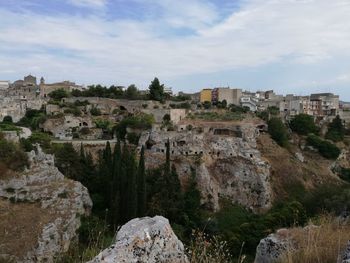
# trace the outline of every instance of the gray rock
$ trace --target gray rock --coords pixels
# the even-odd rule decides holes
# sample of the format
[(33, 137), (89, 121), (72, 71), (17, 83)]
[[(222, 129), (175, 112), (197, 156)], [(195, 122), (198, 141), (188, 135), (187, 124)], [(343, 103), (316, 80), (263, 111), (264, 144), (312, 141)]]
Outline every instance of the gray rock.
[(143, 218), (137, 218), (130, 221), (128, 223), (121, 227), (117, 234), (115, 243), (111, 246), (102, 252), (89, 263), (118, 263), (116, 262), (135, 263), (185, 263), (189, 262), (185, 254), (184, 246), (174, 233), (167, 219), (160, 216), (156, 216), (152, 218), (147, 217)]
[(305, 159), (302, 153), (300, 152), (296, 152), (295, 155), (298, 160), (303, 163), (305, 160)]
[[(37, 239), (36, 246), (27, 251), (23, 251), (24, 257), (14, 259), (17, 262), (53, 262), (56, 255), (67, 251), (69, 247), (71, 240), (76, 237), (76, 232), (80, 225), (80, 216), (89, 214), (92, 207), (92, 203), (87, 189), (80, 183), (65, 178), (54, 165), (54, 156), (45, 154), (38, 145), (37, 150), (29, 153), (29, 159), (32, 166), (22, 173), (12, 178), (0, 181), (0, 197), (10, 200), (15, 205), (18, 203), (39, 204), (43, 212), (53, 215), (51, 221), (43, 225), (41, 233), (39, 237), (32, 237)], [(10, 257), (0, 253), (0, 258), (3, 256)], [(41, 225), (41, 222), (35, 222)], [(24, 236), (29, 233), (23, 233)]]
[(345, 263), (350, 263), (350, 240), (349, 240), (346, 248), (344, 252), (343, 253), (342, 258), (341, 256), (341, 261), (338, 262)]
[[(139, 142), (139, 150), (143, 144), (149, 146), (146, 152), (146, 162), (148, 166), (157, 166), (163, 159), (166, 151), (165, 144), (169, 138), (171, 146), (171, 157), (181, 181), (185, 183), (191, 173), (191, 167), (196, 169), (197, 184), (201, 194), (201, 201), (203, 205), (214, 210), (220, 210), (219, 201), (220, 197), (224, 197), (234, 203), (239, 204), (257, 213), (266, 211), (271, 207), (273, 198), (271, 184), (270, 164), (262, 157), (257, 145), (256, 138), (260, 135), (255, 124), (243, 123), (236, 124), (229, 123), (225, 124), (214, 124), (203, 127), (203, 132), (199, 132), (196, 127), (189, 131), (185, 130), (181, 131), (158, 131), (144, 132), (141, 136)], [(217, 131), (228, 132), (230, 135), (223, 135)], [(150, 146), (148, 142), (152, 142)]]
[(290, 240), (287, 236), (282, 235), (282, 233), (286, 233), (288, 230), (284, 229), (280, 229), (276, 234), (271, 234), (267, 237), (261, 240), (257, 248), (256, 255), (254, 263), (271, 263), (278, 262), (278, 261), (283, 254), (290, 248), (291, 248), (292, 244)]

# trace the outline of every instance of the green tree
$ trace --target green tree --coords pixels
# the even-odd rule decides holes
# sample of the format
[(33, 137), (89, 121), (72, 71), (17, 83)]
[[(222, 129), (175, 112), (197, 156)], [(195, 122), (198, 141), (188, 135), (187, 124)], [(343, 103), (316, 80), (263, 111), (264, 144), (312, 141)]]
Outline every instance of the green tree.
[(335, 119), (328, 125), (328, 130), (326, 134), (326, 138), (335, 142), (341, 141), (344, 139), (345, 133), (345, 128), (343, 124), (343, 122), (339, 115), (337, 115)]
[(113, 162), (112, 177), (111, 188), (110, 192), (111, 192), (110, 202), (111, 212), (111, 219), (113, 226), (117, 226), (120, 219), (119, 210), (120, 205), (119, 204), (121, 199), (120, 196), (120, 190), (121, 192), (120, 186), (121, 164), (121, 145), (119, 139), (114, 149), (113, 156)]
[(293, 117), (295, 118), (291, 120), (290, 125), (291, 129), (295, 132), (301, 135), (307, 135), (310, 133), (318, 133), (318, 129), (316, 125), (312, 116), (305, 114), (300, 114)]
[(158, 78), (154, 78), (154, 79), (151, 83), (149, 87), (150, 98), (151, 100), (162, 101), (160, 102), (164, 101), (165, 96), (164, 91), (164, 84), (160, 84), (159, 80)]
[(268, 131), (272, 139), (276, 141), (280, 146), (284, 147), (288, 146), (288, 132), (286, 127), (280, 118), (271, 118), (268, 122)]
[(63, 98), (68, 97), (68, 93), (63, 89), (58, 89), (53, 91), (48, 94), (49, 97), (55, 100), (61, 100)]
[(142, 217), (146, 215), (146, 191), (145, 164), (144, 150), (144, 146), (142, 146), (140, 154), (140, 156), (137, 174), (137, 215), (138, 217)]
[(313, 134), (310, 134), (307, 138), (307, 143), (317, 149), (322, 156), (328, 159), (337, 159), (341, 152), (341, 150), (335, 145), (328, 141), (323, 140), (319, 137)]
[(92, 107), (90, 111), (91, 115), (96, 116), (100, 116), (101, 114), (101, 110), (96, 107)]
[(137, 87), (133, 84), (129, 86), (125, 92), (125, 98), (132, 100), (134, 100), (138, 98), (139, 93)]
[(61, 172), (67, 177), (74, 180), (82, 182), (84, 176), (79, 156), (71, 143), (65, 143), (61, 145), (55, 145), (54, 151), (55, 155), (55, 161), (56, 165)]
[(187, 226), (188, 227), (192, 229), (194, 229), (198, 227), (198, 221), (199, 223), (201, 218), (200, 211), (200, 202), (201, 198), (200, 191), (198, 190), (196, 178), (196, 171), (192, 166), (191, 168), (191, 173), (190, 177), (188, 181), (186, 190), (184, 194), (184, 210), (188, 219)]
[(127, 220), (129, 220), (136, 217), (137, 211), (137, 202), (136, 181), (136, 166), (137, 168), (136, 162), (135, 155), (134, 151), (132, 151), (129, 156), (129, 158), (127, 162), (126, 170), (127, 178), (127, 211), (126, 209)]

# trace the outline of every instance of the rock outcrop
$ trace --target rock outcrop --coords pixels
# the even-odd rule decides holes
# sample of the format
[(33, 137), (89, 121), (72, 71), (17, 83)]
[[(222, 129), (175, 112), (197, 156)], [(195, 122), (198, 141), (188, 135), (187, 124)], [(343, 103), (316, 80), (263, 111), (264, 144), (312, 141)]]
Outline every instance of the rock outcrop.
[(271, 263), (278, 262), (281, 258), (289, 249), (293, 249), (294, 246), (288, 234), (288, 229), (281, 229), (276, 232), (278, 233), (271, 234), (265, 238), (261, 240), (257, 248), (256, 255), (254, 263)]
[(346, 248), (342, 255), (341, 260), (340, 262), (343, 263), (350, 263), (350, 240), (349, 240)]
[(171, 149), (171, 156), (172, 162), (176, 167), (177, 171), (182, 182), (185, 182), (188, 177), (191, 173), (191, 167), (196, 169), (197, 182), (202, 198), (202, 203), (213, 210), (219, 210), (219, 198), (225, 198), (243, 206), (255, 212), (261, 212), (267, 210), (271, 207), (272, 199), (272, 192), (270, 182), (270, 165), (261, 156), (260, 152), (257, 148), (256, 138), (259, 136), (259, 130), (256, 124), (252, 123), (235, 122), (229, 122), (225, 123), (203, 123), (188, 130), (184, 128), (178, 131), (158, 131), (144, 132), (141, 136), (139, 143), (139, 149), (142, 145), (146, 145), (146, 163), (150, 166), (157, 166), (161, 162), (165, 155), (165, 144), (169, 138)]
[[(89, 214), (92, 206), (92, 202), (86, 188), (78, 182), (66, 179), (54, 165), (54, 156), (43, 153), (39, 146), (37, 146), (37, 151), (29, 153), (29, 157), (31, 166), (22, 173), (10, 178), (6, 178), (0, 181), (0, 252), (0, 257), (9, 259), (19, 262), (53, 262), (55, 256), (60, 253), (67, 251), (71, 241), (76, 235), (76, 231), (80, 226), (80, 216)], [(16, 245), (21, 242), (21, 246)]]
[(122, 262), (135, 263), (139, 262), (156, 263), (185, 263), (189, 262), (185, 254), (184, 246), (174, 233), (167, 219), (160, 216), (156, 216), (152, 218), (147, 217), (143, 218), (137, 218), (130, 221), (122, 227), (117, 234), (115, 243), (110, 247), (103, 251), (89, 263), (117, 263)]

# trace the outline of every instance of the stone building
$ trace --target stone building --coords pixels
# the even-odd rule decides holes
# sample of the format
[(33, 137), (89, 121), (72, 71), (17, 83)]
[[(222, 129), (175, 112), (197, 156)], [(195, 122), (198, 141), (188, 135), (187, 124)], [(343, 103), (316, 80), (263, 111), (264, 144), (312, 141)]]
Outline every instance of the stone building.
[(239, 105), (240, 103), (240, 99), (242, 96), (242, 90), (240, 89), (231, 89), (228, 87), (226, 88), (216, 88), (217, 92), (217, 102), (221, 102), (224, 100), (228, 101), (227, 102), (227, 105), (233, 104), (235, 105)]
[(6, 95), (8, 96), (17, 98), (25, 100), (30, 99), (34, 99), (39, 97), (40, 93), (39, 86), (38, 88), (36, 77), (35, 77), (31, 75), (27, 75), (29, 76), (25, 76), (23, 80), (18, 80), (11, 84), (8, 90)]
[(40, 80), (40, 86), (39, 84), (40, 90), (40, 96), (44, 98), (46, 98), (50, 92), (61, 89), (65, 90), (66, 92), (70, 92), (75, 89), (78, 90), (82, 91), (84, 89), (82, 86), (78, 85), (76, 85), (76, 83), (69, 81), (64, 81), (50, 84), (46, 84), (44, 79), (43, 76)]
[(318, 94), (311, 94), (310, 99), (310, 105), (309, 109), (310, 115), (319, 116), (335, 116), (339, 114), (339, 96), (332, 93), (320, 93)]

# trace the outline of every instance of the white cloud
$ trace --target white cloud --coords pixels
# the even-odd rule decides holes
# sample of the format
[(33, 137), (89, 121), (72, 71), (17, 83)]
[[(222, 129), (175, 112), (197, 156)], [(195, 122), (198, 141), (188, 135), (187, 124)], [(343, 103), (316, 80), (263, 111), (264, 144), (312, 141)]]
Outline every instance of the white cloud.
[[(9, 11), (0, 11), (0, 62), (0, 71), (16, 69), (22, 72), (27, 71), (35, 66), (33, 73), (69, 78), (84, 82), (97, 81), (111, 83), (112, 81), (146, 83), (156, 75), (163, 79), (175, 78), (191, 74), (215, 72), (245, 67), (252, 67), (273, 62), (296, 63), (327, 63), (327, 59), (337, 56), (350, 57), (350, 4), (348, 0), (245, 0), (240, 10), (234, 13), (223, 21), (219, 21), (217, 9), (207, 1), (191, 0), (184, 1), (150, 0), (161, 6), (163, 11), (159, 19), (140, 21), (106, 19), (101, 16), (75, 16), (59, 15), (55, 17), (28, 13), (24, 14), (13, 13)], [(179, 28), (187, 27), (197, 32), (189, 36), (165, 35), (159, 31), (166, 32)], [(93, 6), (102, 6), (107, 2), (100, 0), (69, 0), (73, 2)], [(13, 57), (13, 52), (22, 55)]]
[(105, 6), (107, 2), (107, 0), (68, 0), (69, 3), (75, 5), (75, 6), (88, 7), (94, 7), (101, 8)]

